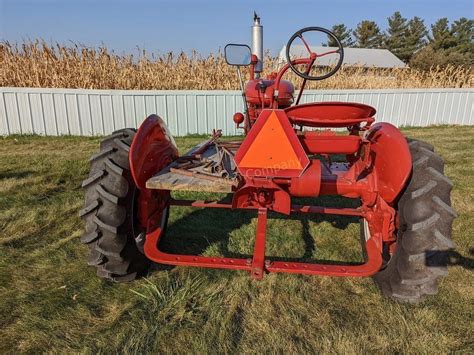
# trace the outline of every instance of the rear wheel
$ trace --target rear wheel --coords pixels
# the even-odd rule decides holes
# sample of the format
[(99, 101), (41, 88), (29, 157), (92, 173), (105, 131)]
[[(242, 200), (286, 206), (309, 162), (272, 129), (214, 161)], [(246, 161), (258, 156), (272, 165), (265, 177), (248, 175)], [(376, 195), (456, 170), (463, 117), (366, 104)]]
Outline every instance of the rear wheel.
[(455, 247), (451, 239), (451, 232), (453, 220), (457, 215), (451, 205), (450, 193), (452, 188), (452, 183), (444, 174), (444, 160), (434, 152), (433, 146), (425, 142), (410, 139), (408, 141), (413, 163), (412, 177), (398, 203), (399, 221), (399, 228), (396, 251), (384, 269), (373, 277), (384, 294), (393, 299), (404, 302), (417, 302), (422, 300), (428, 295), (436, 294), (438, 280), (447, 274), (447, 251)]
[(129, 163), (129, 150), (135, 133), (134, 129), (123, 129), (112, 134), (101, 142), (99, 152), (90, 158), (91, 166), (88, 178), (82, 182), (82, 186), (85, 190), (85, 206), (79, 213), (85, 224), (85, 231), (80, 241), (88, 246), (90, 252), (87, 264), (96, 266), (98, 276), (118, 282), (129, 281), (146, 272), (149, 266), (150, 262), (141, 251), (144, 238), (144, 232), (137, 222), (136, 203), (138, 191), (131, 174)]

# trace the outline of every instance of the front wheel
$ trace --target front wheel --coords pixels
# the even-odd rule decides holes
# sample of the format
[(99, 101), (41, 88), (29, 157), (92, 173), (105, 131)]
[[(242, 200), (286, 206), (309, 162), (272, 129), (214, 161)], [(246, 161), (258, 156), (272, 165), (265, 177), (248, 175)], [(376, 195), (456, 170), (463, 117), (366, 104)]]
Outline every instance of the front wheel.
[(453, 220), (457, 215), (451, 205), (450, 193), (452, 188), (452, 183), (444, 174), (444, 161), (428, 143), (416, 140), (408, 140), (413, 163), (412, 176), (398, 203), (399, 229), (396, 249), (385, 268), (373, 277), (385, 295), (397, 301), (414, 303), (421, 301), (428, 295), (432, 295), (438, 293), (437, 284), (439, 279), (447, 274), (447, 250), (454, 248), (454, 244), (451, 239), (451, 232)]
[(136, 205), (138, 190), (132, 177), (129, 162), (129, 153), (131, 144), (136, 132), (132, 129), (123, 129), (112, 134), (101, 142), (99, 152), (90, 158), (91, 166), (88, 178), (83, 181), (82, 186), (85, 190), (85, 206), (79, 213), (85, 224), (85, 231), (80, 241), (89, 247), (89, 253), (88, 264), (96, 266), (98, 276), (117, 282), (130, 281), (145, 273), (150, 265), (150, 262), (142, 252), (145, 232), (139, 227)]

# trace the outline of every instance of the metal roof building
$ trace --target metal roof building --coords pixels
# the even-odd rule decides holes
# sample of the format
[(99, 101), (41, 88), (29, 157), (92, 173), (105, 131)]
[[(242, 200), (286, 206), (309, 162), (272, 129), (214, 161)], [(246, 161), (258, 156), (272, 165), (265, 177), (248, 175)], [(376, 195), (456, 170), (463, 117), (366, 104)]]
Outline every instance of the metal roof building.
[[(344, 59), (343, 64), (349, 66), (360, 66), (368, 68), (405, 68), (408, 66), (387, 49), (350, 48), (344, 48)], [(291, 49), (291, 57), (298, 58), (308, 57), (308, 52), (303, 45), (293, 45)], [(316, 62), (317, 65), (324, 66), (334, 64), (334, 61), (338, 59), (338, 56), (334, 55), (329, 55), (318, 58)], [(318, 53), (322, 53), (338, 49), (336, 47), (310, 46), (312, 51)], [(286, 46), (284, 46), (279, 53), (279, 59), (282, 61), (286, 61)]]

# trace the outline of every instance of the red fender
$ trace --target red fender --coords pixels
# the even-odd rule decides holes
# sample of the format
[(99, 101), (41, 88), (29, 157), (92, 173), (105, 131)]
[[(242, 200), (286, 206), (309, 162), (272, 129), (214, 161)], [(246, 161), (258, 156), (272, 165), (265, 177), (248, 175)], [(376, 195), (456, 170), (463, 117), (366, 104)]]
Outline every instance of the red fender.
[(146, 181), (168, 165), (179, 156), (178, 150), (175, 142), (164, 121), (156, 115), (150, 115), (141, 125), (136, 134), (131, 145), (129, 156), (129, 162), (132, 175), (136, 185), (140, 191), (137, 202), (138, 208), (138, 216), (141, 226), (145, 229), (150, 216), (155, 213), (162, 213), (168, 204), (169, 198), (169, 191), (153, 190), (146, 189)]
[(406, 139), (400, 131), (394, 126), (388, 123), (376, 123), (368, 132), (367, 138), (371, 143), (371, 152), (375, 170), (379, 194), (386, 202), (391, 203), (396, 199), (407, 183), (411, 173), (412, 167), (412, 161), (411, 154)]
[(159, 171), (169, 164), (179, 156), (178, 149), (175, 142), (164, 121), (158, 115), (150, 115), (141, 125), (134, 138), (130, 149), (129, 160), (132, 175), (136, 184), (140, 190), (146, 190), (146, 181)]

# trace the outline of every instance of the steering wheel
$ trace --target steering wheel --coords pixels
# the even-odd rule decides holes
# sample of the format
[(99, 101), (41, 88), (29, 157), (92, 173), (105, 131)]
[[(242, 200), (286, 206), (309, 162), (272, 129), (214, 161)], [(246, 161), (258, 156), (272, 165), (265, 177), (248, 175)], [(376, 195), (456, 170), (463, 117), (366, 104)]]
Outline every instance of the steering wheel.
[[(286, 57), (289, 66), (294, 73), (306, 80), (322, 80), (328, 78), (336, 73), (340, 68), (342, 64), (344, 56), (344, 52), (343, 47), (340, 41), (334, 33), (324, 28), (318, 27), (308, 27), (301, 29), (292, 35), (286, 46)], [(317, 32), (322, 32), (334, 39), (339, 49), (326, 52), (320, 54), (313, 52), (303, 37), (303, 33), (312, 31)], [(339, 54), (339, 59), (335, 67), (329, 72), (320, 76), (313, 76), (309, 75), (316, 58), (335, 53)], [(293, 43), (296, 38), (300, 38), (309, 54), (309, 58), (293, 60), (290, 57), (290, 49)], [(306, 71), (304, 72), (298, 70), (295, 64), (301, 64), (306, 62)]]

